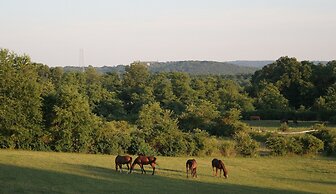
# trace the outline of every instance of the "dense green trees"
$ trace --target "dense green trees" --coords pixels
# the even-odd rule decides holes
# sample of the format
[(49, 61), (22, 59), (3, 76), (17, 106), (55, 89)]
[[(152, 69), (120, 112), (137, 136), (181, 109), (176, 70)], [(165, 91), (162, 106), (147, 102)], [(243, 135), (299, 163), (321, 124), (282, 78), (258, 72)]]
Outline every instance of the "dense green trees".
[[(253, 75), (251, 84), (245, 81), (249, 77), (241, 76), (242, 82), (223, 76), (202, 75), (194, 76), (182, 72), (150, 73), (146, 64), (139, 62), (135, 62), (125, 68), (122, 74), (113, 73), (101, 74), (90, 66), (83, 72), (63, 72), (62, 67), (50, 68), (46, 65), (34, 63), (26, 56), (20, 56), (3, 49), (0, 52), (0, 147), (25, 149), (114, 154), (127, 152), (133, 154), (189, 155), (210, 154), (226, 147), (237, 150), (241, 155), (254, 155), (258, 145), (248, 134), (249, 127), (240, 121), (242, 113), (253, 111), (270, 111), (299, 112), (303, 114), (309, 111), (328, 112), (329, 117), (335, 116), (332, 112), (336, 107), (335, 100), (336, 62), (332, 61), (325, 65), (315, 65), (309, 62), (300, 62), (293, 58), (284, 57), (258, 71)], [(311, 136), (300, 140), (300, 143), (310, 145), (318, 142)], [(334, 135), (328, 141), (326, 149), (334, 150)], [(234, 140), (237, 144), (223, 143), (222, 137)], [(315, 147), (322, 147), (317, 143)]]
[(288, 105), (288, 100), (282, 95), (278, 89), (274, 84), (265, 82), (261, 82), (258, 87), (258, 88), (255, 105), (258, 110), (288, 110), (289, 106)]
[(312, 68), (313, 64), (308, 62), (300, 62), (293, 58), (285, 57), (281, 57), (275, 62), (262, 68), (262, 70), (257, 71), (252, 77), (252, 83), (257, 84), (262, 81), (266, 81), (275, 85), (286, 99), (289, 101), (291, 107), (298, 108), (302, 105), (307, 106), (311, 106), (312, 102), (313, 84), (311, 81), (312, 73)]
[(39, 147), (39, 142), (42, 135), (42, 113), (41, 109), (42, 105), (41, 97), (43, 92), (43, 88), (40, 81), (37, 70), (37, 66), (31, 63), (29, 56), (19, 56), (6, 50), (0, 50), (0, 135), (8, 138), (8, 144), (4, 147), (21, 148), (27, 149), (32, 148)]

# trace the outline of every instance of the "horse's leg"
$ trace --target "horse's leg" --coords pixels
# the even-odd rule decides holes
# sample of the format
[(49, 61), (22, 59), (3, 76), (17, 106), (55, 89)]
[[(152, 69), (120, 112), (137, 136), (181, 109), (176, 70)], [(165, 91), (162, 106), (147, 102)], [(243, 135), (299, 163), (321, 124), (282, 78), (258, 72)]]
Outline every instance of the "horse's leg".
[(186, 167), (187, 179), (188, 177), (188, 167)]
[(194, 170), (194, 175), (197, 179), (197, 172), (195, 167)]
[(152, 175), (154, 175), (155, 169), (155, 163), (152, 163), (150, 164), (153, 169), (153, 171)]
[(119, 164), (120, 173), (122, 173), (122, 164)]
[(119, 164), (115, 163), (115, 168), (117, 172), (118, 170), (118, 165)]
[(146, 174), (146, 172), (144, 168), (144, 165), (142, 163), (142, 168), (144, 173)]
[(129, 163), (127, 163), (127, 168), (129, 171), (130, 166), (129, 168)]
[(131, 166), (129, 173), (131, 173), (134, 168), (136, 164), (134, 161), (133, 164)]
[(220, 178), (221, 176), (222, 169), (219, 169), (220, 173), (220, 177), (219, 175)]
[(140, 168), (143, 175), (143, 166), (140, 162), (139, 164)]
[(218, 174), (218, 168), (216, 166), (216, 178)]

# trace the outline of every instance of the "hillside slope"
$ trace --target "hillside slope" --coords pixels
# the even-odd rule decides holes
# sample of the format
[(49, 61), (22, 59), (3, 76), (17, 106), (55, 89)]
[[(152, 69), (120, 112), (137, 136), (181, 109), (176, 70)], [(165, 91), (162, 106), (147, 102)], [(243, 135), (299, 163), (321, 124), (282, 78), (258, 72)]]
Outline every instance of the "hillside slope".
[(286, 157), (236, 158), (224, 158), (225, 164), (229, 171), (229, 178), (227, 179), (212, 176), (211, 161), (213, 157), (196, 158), (198, 164), (197, 173), (199, 178), (186, 178), (185, 167), (185, 161), (190, 157), (163, 157), (157, 156), (157, 170), (154, 176), (150, 175), (152, 170), (146, 167), (147, 175), (140, 173), (139, 166), (135, 166), (135, 172), (131, 174), (115, 172), (114, 161), (115, 156), (86, 154), (41, 152), (5, 150), (0, 150), (0, 193), (175, 193), (248, 193), (336, 193), (336, 178), (335, 158)]
[[(173, 62), (146, 62), (149, 66), (149, 70), (152, 72), (183, 72), (188, 73), (194, 75), (210, 75), (208, 74), (217, 75), (226, 75), (249, 74), (253, 74), (259, 68), (253, 67), (248, 67), (237, 65), (232, 64), (225, 62), (203, 61), (175, 61)], [(104, 73), (113, 72), (122, 73), (126, 70), (124, 65), (119, 65), (117, 66), (110, 66), (96, 67), (97, 71)], [(83, 67), (68, 66), (64, 67), (64, 71), (83, 71)]]

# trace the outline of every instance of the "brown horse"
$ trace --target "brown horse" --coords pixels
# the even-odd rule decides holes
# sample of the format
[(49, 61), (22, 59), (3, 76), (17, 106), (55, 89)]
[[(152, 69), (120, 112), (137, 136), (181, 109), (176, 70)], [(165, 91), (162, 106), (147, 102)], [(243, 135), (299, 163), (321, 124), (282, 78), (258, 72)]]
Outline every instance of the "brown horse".
[(220, 178), (221, 176), (221, 172), (223, 169), (223, 174), (225, 178), (228, 178), (228, 172), (222, 160), (219, 160), (215, 158), (215, 159), (212, 160), (213, 176), (214, 174), (214, 168), (216, 168), (216, 175), (217, 177), (218, 168), (220, 172)]
[(197, 179), (196, 167), (197, 169), (197, 163), (195, 159), (189, 159), (188, 161), (187, 159), (186, 166), (187, 179), (188, 177), (188, 172), (190, 169), (190, 175), (191, 173), (192, 177), (196, 177)]
[(118, 170), (118, 166), (120, 170), (121, 173), (122, 171), (122, 165), (125, 164), (127, 165), (128, 171), (132, 163), (132, 157), (128, 156), (129, 155), (123, 156), (118, 155), (117, 157), (116, 155), (115, 162), (115, 167), (117, 172)]
[(152, 156), (138, 156), (134, 161), (131, 167), (130, 172), (131, 173), (137, 163), (140, 166), (142, 174), (145, 173), (146, 175), (146, 171), (144, 169), (143, 165), (148, 165), (149, 163), (153, 169), (152, 175), (154, 175), (156, 163), (156, 158)]

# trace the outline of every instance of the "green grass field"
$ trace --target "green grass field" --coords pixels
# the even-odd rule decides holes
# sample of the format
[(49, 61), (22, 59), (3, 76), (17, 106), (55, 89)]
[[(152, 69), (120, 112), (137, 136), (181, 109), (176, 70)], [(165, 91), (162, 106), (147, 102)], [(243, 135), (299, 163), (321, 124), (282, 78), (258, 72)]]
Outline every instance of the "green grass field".
[[(259, 120), (261, 121), (255, 120), (244, 120), (243, 122), (247, 123), (252, 129), (256, 130), (271, 131), (275, 131), (279, 129), (281, 125), (280, 121), (278, 120)], [(315, 121), (298, 121), (298, 124), (295, 124), (290, 120), (288, 124), (289, 130), (290, 131), (300, 131), (307, 130), (313, 127), (313, 125), (314, 125), (321, 122)], [(336, 130), (336, 126), (331, 124), (328, 124), (325, 126), (329, 129)]]
[(114, 168), (114, 156), (106, 155), (99, 155), (64, 153), (0, 150), (0, 193), (175, 193), (256, 193), (336, 193), (336, 159), (323, 157), (291, 157), (225, 158), (224, 160), (229, 171), (229, 179), (212, 177), (211, 163), (212, 157), (196, 158), (198, 162), (198, 178), (186, 178), (185, 167), (185, 162), (189, 157), (158, 157), (157, 175), (151, 176), (151, 169), (147, 168), (147, 175), (140, 174), (138, 165), (135, 172), (131, 174), (116, 172)]

